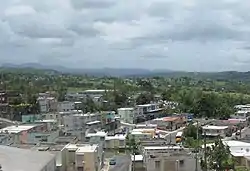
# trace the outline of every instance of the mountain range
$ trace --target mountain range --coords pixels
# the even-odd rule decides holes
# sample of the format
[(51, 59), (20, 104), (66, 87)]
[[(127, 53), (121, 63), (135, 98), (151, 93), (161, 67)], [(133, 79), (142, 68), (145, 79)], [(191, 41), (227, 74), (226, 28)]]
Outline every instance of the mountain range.
[(5, 63), (0, 66), (3, 68), (7, 68), (12, 69), (10, 68), (17, 69), (35, 69), (46, 70), (50, 70), (62, 73), (77, 74), (84, 74), (94, 76), (111, 76), (116, 77), (135, 76), (140, 76), (159, 75), (156, 73), (161, 73), (160, 75), (171, 72), (174, 72), (170, 70), (150, 70), (144, 69), (130, 68), (126, 69), (122, 68), (111, 68), (89, 69), (83, 68), (85, 69), (75, 68), (70, 68), (58, 65), (44, 65), (37, 63), (31, 63), (17, 64)]
[(90, 69), (83, 68), (83, 69), (72, 68), (68, 68), (63, 66), (57, 65), (45, 65), (37, 63), (30, 63), (18, 64), (20, 65), (14, 64), (6, 63), (1, 66), (2, 69), (21, 69), (30, 72), (30, 69), (37, 70), (44, 70), (54, 74), (69, 74), (86, 75), (100, 77), (106, 76), (117, 77), (154, 77), (158, 76), (165, 77), (187, 77), (207, 79), (226, 80), (249, 81), (250, 83), (250, 71), (248, 72), (227, 71), (221, 72), (193, 72), (177, 71), (167, 70), (169, 69), (163, 70), (155, 70), (141, 69), (131, 68), (127, 69), (121, 68), (110, 68)]

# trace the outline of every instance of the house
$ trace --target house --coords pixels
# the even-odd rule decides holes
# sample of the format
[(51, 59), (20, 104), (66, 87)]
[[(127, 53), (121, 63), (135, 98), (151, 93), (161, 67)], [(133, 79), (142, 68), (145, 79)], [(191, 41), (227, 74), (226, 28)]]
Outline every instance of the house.
[(206, 136), (215, 137), (220, 136), (224, 138), (225, 136), (226, 138), (226, 136), (229, 131), (229, 127), (227, 126), (217, 126), (211, 125), (207, 125), (202, 127), (203, 131), (203, 136), (205, 132), (206, 134)]
[(40, 108), (40, 112), (42, 113), (55, 112), (57, 111), (57, 105), (58, 103), (56, 98), (54, 97), (41, 96), (37, 98), (37, 102), (38, 102)]
[(118, 134), (114, 136), (106, 136), (105, 139), (105, 148), (108, 149), (125, 149), (126, 145), (126, 135), (120, 134)]
[(39, 143), (37, 142), (53, 142), (59, 135), (59, 130), (48, 130), (46, 124), (31, 124), (27, 125), (18, 125), (10, 126), (0, 129), (1, 134), (11, 134), (13, 137), (13, 143), (16, 144)]
[(156, 171), (154, 170), (161, 171), (177, 171), (181, 170), (185, 167), (185, 170), (195, 170), (195, 166), (191, 163), (195, 163), (195, 159), (190, 157), (190, 156), (186, 150), (182, 147), (178, 146), (168, 146), (164, 145), (162, 146), (145, 146), (143, 149), (143, 154), (142, 152), (144, 166), (146, 171)]
[(103, 164), (102, 158), (100, 150), (98, 145), (94, 144), (90, 145), (91, 144), (68, 144), (61, 150), (57, 157), (59, 169), (59, 171), (78, 170), (100, 171), (101, 168)]
[(75, 102), (68, 101), (64, 101), (62, 102), (58, 102), (57, 109), (58, 112), (63, 112), (70, 111), (75, 109)]
[(152, 128), (145, 128), (141, 129), (135, 128), (137, 129), (133, 129), (131, 132), (131, 137), (132, 135), (135, 139), (139, 140), (146, 139), (150, 139), (155, 137), (156, 133), (156, 129)]
[(135, 122), (136, 112), (135, 114), (135, 109), (133, 108), (118, 108), (117, 110), (118, 112), (119, 117), (120, 115), (120, 119), (122, 122), (129, 123), (133, 124)]

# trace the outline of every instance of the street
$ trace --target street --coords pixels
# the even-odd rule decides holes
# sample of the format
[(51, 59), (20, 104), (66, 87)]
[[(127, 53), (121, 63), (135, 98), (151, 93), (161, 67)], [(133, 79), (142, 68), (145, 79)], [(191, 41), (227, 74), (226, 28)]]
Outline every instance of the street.
[(130, 155), (118, 155), (120, 156), (115, 156), (116, 162), (116, 164), (114, 165), (110, 165), (109, 170), (110, 171), (129, 171), (130, 169), (131, 164), (131, 160)]

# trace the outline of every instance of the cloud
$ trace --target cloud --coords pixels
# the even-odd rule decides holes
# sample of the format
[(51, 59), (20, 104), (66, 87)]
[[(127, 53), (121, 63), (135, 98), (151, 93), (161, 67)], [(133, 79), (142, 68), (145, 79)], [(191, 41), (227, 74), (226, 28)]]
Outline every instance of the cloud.
[(78, 68), (123, 67), (130, 67), (167, 69), (197, 71), (240, 70), (250, 70), (249, 66), (243, 64), (250, 60), (249, 52), (250, 30), (250, 17), (249, 13), (250, 1), (223, 0), (219, 1), (213, 0), (145, 0), (141, 1), (129, 0), (46, 0), (39, 1), (29, 0), (9, 0), (0, 2), (0, 55), (2, 63), (7, 62), (19, 63), (26, 62), (37, 62), (61, 65)]

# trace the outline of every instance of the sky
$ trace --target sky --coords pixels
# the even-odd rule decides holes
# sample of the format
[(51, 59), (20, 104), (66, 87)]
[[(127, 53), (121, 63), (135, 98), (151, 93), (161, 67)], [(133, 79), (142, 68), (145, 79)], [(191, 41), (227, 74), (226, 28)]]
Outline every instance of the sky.
[(40, 63), (46, 65), (60, 65), (72, 68), (134, 68), (157, 69), (166, 69), (188, 71), (222, 71), (229, 70), (246, 71), (250, 70), (250, 0), (245, 0), (0, 0), (0, 63), (12, 63), (16, 64), (25, 63)]

